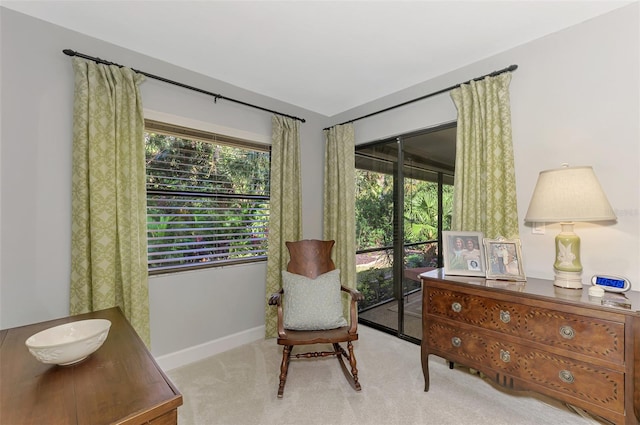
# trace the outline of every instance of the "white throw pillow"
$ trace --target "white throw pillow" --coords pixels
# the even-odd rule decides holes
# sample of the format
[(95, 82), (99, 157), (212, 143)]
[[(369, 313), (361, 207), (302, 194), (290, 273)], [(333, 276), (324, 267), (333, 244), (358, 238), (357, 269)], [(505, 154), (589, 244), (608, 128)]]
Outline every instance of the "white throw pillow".
[(319, 276), (314, 279), (284, 271), (282, 271), (284, 295), (284, 301), (283, 312), (285, 329), (298, 330), (320, 330), (333, 329), (347, 325), (342, 310), (340, 283), (340, 270), (336, 269)]

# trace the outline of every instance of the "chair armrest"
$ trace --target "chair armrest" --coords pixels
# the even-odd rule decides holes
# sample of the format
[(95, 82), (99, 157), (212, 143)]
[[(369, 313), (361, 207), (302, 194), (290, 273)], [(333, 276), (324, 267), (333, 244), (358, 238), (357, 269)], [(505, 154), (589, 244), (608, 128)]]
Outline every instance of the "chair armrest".
[(280, 306), (282, 303), (282, 293), (283, 295), (284, 291), (282, 288), (279, 292), (275, 293), (272, 294), (269, 299), (268, 302), (269, 305), (276, 305)]
[(283, 313), (282, 300), (282, 296), (284, 293), (284, 289), (280, 289), (277, 293), (273, 293), (268, 300), (268, 304), (273, 306), (277, 306), (277, 325), (278, 337), (282, 338), (286, 337), (286, 332), (284, 328)]
[(364, 300), (364, 295), (355, 289), (344, 287), (346, 286), (341, 286), (341, 291), (345, 292), (349, 294), (351, 299), (349, 312), (350, 316), (350, 327), (347, 332), (350, 334), (357, 334), (357, 321), (358, 323), (357, 314), (357, 302)]
[(364, 299), (364, 295), (355, 289), (344, 287), (346, 286), (341, 286), (341, 291), (349, 293), (353, 301), (363, 301)]

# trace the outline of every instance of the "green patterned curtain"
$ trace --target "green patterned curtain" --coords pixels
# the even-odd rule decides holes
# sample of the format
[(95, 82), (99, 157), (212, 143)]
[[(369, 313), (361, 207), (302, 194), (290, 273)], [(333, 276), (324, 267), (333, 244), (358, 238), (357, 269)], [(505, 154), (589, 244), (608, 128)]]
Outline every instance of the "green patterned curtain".
[(461, 231), (481, 231), (487, 239), (502, 236), (510, 239), (519, 237), (514, 161), (513, 154), (509, 92), (511, 73), (504, 73), (495, 77), (489, 77), (462, 85), (450, 92), (458, 111), (453, 215), (451, 229)]
[(282, 288), (281, 278), (281, 271), (285, 270), (289, 258), (285, 242), (301, 240), (302, 235), (301, 188), (300, 165), (300, 150), (299, 121), (282, 116), (273, 115), (272, 122), (271, 172), (270, 183), (270, 208), (266, 286), (265, 313), (265, 333), (267, 338), (277, 337), (277, 320), (276, 309), (268, 304), (269, 296)]
[[(356, 271), (355, 191), (355, 138), (353, 124), (346, 124), (332, 127), (324, 131), (326, 140), (324, 179), (324, 186), (323, 239), (336, 241), (332, 254), (336, 267), (340, 270), (341, 284), (346, 287), (357, 289)], [(349, 317), (348, 311), (348, 299), (343, 299), (345, 317)]]
[(139, 85), (145, 78), (130, 69), (104, 65), (73, 57), (73, 64), (75, 79), (72, 168), (72, 224), (70, 314), (74, 315), (118, 306), (146, 344), (150, 345), (147, 258), (144, 120)]

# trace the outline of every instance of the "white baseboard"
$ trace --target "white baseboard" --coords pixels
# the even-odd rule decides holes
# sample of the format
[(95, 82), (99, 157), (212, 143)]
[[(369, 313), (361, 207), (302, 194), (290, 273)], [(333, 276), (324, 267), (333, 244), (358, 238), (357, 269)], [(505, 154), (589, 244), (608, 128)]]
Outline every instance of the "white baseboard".
[(265, 325), (254, 328), (201, 344), (154, 358), (163, 371), (167, 371), (220, 353), (257, 340), (265, 338)]

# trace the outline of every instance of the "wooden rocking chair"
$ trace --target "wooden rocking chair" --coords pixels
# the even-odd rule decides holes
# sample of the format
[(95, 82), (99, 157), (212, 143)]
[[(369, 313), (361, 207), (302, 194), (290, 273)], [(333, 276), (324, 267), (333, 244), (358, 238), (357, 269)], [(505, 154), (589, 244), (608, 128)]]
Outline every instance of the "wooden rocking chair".
[[(352, 342), (358, 339), (357, 328), (357, 302), (365, 297), (356, 290), (340, 286), (340, 291), (348, 293), (351, 299), (350, 304), (350, 326), (339, 311), (340, 319), (346, 324), (332, 329), (302, 330), (294, 330), (285, 328), (285, 315), (283, 311), (283, 303), (291, 302), (292, 295), (288, 300), (284, 283), (283, 288), (269, 298), (269, 304), (277, 307), (278, 345), (284, 345), (277, 398), (282, 398), (287, 376), (290, 359), (325, 357), (335, 355), (339, 360), (343, 373), (353, 388), (357, 391), (361, 391)], [(336, 269), (331, 257), (331, 251), (336, 241), (306, 240), (294, 242), (286, 242), (290, 255), (290, 260), (287, 266), (287, 272), (302, 276), (319, 281), (318, 277)], [(334, 351), (310, 352), (292, 355), (293, 346), (310, 344), (331, 344)], [(351, 369), (350, 373), (345, 364), (343, 357), (349, 361)], [(348, 352), (339, 344), (346, 341)]]

